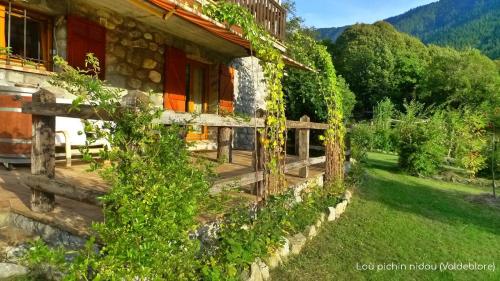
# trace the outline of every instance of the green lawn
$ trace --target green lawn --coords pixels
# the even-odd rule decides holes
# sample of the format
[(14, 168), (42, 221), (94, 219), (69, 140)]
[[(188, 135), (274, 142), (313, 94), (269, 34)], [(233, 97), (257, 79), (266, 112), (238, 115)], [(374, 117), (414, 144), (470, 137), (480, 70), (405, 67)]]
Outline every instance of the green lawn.
[[(500, 280), (500, 208), (471, 202), (471, 198), (488, 190), (474, 187), (412, 177), (399, 173), (396, 166), (397, 156), (369, 153), (368, 178), (364, 185), (356, 190), (353, 200), (343, 217), (323, 228), (318, 236), (307, 245), (300, 256), (292, 258), (285, 267), (279, 268), (272, 272), (273, 280), (392, 280)], [(453, 262), (489, 264), (495, 263), (495, 271), (439, 271), (439, 263)], [(377, 266), (390, 263), (407, 265), (407, 270), (357, 270), (364, 264), (373, 264)], [(438, 270), (410, 270), (410, 265), (423, 264), (430, 266), (438, 265)]]

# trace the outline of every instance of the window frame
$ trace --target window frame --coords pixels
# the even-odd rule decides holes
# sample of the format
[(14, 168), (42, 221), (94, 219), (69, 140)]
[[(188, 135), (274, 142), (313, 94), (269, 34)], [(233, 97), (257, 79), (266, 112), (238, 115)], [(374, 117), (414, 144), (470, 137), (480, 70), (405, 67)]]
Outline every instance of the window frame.
[[(52, 71), (53, 67), (52, 57), (53, 43), (53, 21), (51, 17), (40, 13), (33, 10), (28, 7), (12, 4), (11, 2), (0, 0), (0, 6), (3, 11), (4, 17), (0, 17), (0, 32), (4, 33), (0, 35), (0, 47), (7, 48), (8, 46), (9, 35), (7, 30), (9, 23), (9, 5), (10, 7), (11, 16), (20, 14), (23, 19), (25, 14), (28, 18), (41, 23), (42, 25), (42, 34), (40, 34), (40, 43), (41, 55), (40, 60), (24, 57), (24, 54), (20, 55), (4, 54), (0, 55), (0, 64), (3, 64), (11, 66), (19, 66), (24, 68), (41, 70), (44, 71)], [(15, 10), (21, 13), (15, 13)]]

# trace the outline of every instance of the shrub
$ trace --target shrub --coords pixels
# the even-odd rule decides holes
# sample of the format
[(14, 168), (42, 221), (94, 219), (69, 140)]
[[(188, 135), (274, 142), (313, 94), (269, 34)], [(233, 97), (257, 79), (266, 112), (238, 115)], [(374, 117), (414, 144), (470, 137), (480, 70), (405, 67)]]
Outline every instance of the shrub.
[(257, 257), (264, 257), (278, 249), (283, 243), (282, 237), (304, 231), (306, 227), (313, 224), (317, 221), (319, 214), (329, 206), (335, 206), (338, 201), (337, 197), (324, 194), (319, 188), (314, 188), (310, 193), (302, 194), (302, 203), (296, 203), (294, 193), (290, 192), (282, 195), (270, 197), (264, 206), (252, 215), (247, 207), (239, 207), (233, 210), (229, 214), (221, 223), (215, 247), (204, 249), (201, 258), (203, 264), (203, 280), (239, 280), (238, 272), (245, 270)]
[(486, 167), (488, 155), (487, 150), (488, 146), (488, 142), (486, 138), (486, 128), (487, 118), (486, 114), (480, 111), (466, 108), (460, 109), (448, 109), (445, 113), (447, 133), (442, 135), (445, 137), (448, 151), (448, 157), (455, 159), (454, 163), (460, 167), (466, 169), (469, 173), (471, 177), (474, 177), (478, 171)]
[(393, 116), (394, 116), (395, 112), (394, 106), (390, 99), (386, 97), (382, 101), (378, 102), (375, 108), (374, 113), (373, 123), (374, 137), (374, 147), (386, 151), (393, 151), (395, 148), (395, 136), (391, 125)]
[[(71, 262), (60, 265), (57, 269), (65, 274), (65, 280), (130, 280), (134, 278), (144, 280), (192, 280), (197, 278), (200, 266), (196, 255), (199, 251), (199, 241), (190, 237), (197, 227), (196, 215), (201, 199), (205, 197), (208, 190), (207, 167), (192, 160), (176, 126), (168, 127), (153, 121), (161, 115), (161, 109), (156, 108), (148, 102), (139, 102), (136, 108), (122, 108), (119, 103), (120, 97), (117, 90), (106, 86), (97, 76), (99, 64), (91, 54), (87, 59), (86, 63), (94, 68), (92, 72), (83, 72), (73, 68), (61, 59), (56, 57), (56, 62), (62, 71), (53, 76), (52, 84), (63, 88), (78, 97), (73, 104), (77, 111), (81, 102), (85, 102), (112, 116), (120, 116), (113, 122), (86, 123), (85, 131), (93, 131), (95, 138), (104, 138), (111, 144), (111, 148), (100, 152), (101, 159), (110, 160), (110, 165), (103, 166), (86, 155), (86, 159), (93, 161), (93, 168), (100, 168), (103, 178), (108, 180), (111, 186), (109, 193), (103, 199), (105, 221), (94, 225), (96, 238), (103, 246), (99, 252), (90, 250), (93, 244), (75, 254), (75, 259)], [(39, 259), (40, 264), (48, 261)], [(92, 144), (92, 137), (88, 144)]]
[(353, 124), (350, 135), (351, 145), (351, 155), (356, 161), (365, 162), (367, 157), (367, 152), (372, 149), (373, 149), (374, 135), (373, 129), (371, 125), (364, 122)]
[(439, 112), (432, 115), (429, 119), (424, 119), (423, 105), (414, 102), (404, 105), (406, 112), (405, 114), (400, 114), (400, 121), (397, 126), (397, 130), (400, 138), (398, 146), (399, 160), (399, 167), (409, 173), (415, 175), (430, 175), (435, 174), (443, 161), (446, 150), (443, 141), (443, 133), (445, 130), (443, 115)]
[(488, 142), (487, 148), (484, 153), (486, 158), (485, 167), (478, 172), (478, 175), (484, 177), (488, 178), (492, 178), (494, 173), (496, 179), (500, 177), (500, 158), (499, 137), (497, 136), (493, 137), (494, 132), (492, 132), (490, 138)]
[(483, 113), (478, 112), (474, 112), (468, 109), (464, 109), (462, 115), (463, 124), (458, 132), (457, 153), (457, 157), (460, 161), (461, 166), (466, 169), (469, 170), (471, 177), (474, 177), (479, 170), (485, 167), (487, 158), (485, 154), (487, 147), (486, 133), (485, 129), (486, 125), (486, 119)]

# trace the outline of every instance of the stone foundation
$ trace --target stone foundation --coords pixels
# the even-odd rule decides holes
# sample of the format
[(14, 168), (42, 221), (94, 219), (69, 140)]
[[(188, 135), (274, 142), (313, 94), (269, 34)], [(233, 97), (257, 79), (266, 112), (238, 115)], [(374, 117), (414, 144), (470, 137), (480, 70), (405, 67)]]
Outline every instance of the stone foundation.
[(44, 74), (46, 71), (33, 71), (25, 69), (22, 67), (11, 67), (8, 69), (4, 69), (0, 68), (0, 85), (12, 86), (19, 85), (28, 85), (36, 87), (41, 86), (48, 86), (48, 74)]
[(63, 246), (70, 249), (77, 249), (82, 247), (85, 245), (86, 239), (82, 237), (72, 234), (66, 231), (60, 229), (26, 217), (24, 216), (13, 213), (10, 213), (8, 219), (8, 224), (24, 231), (33, 235), (36, 235), (43, 239), (47, 243), (52, 246)]

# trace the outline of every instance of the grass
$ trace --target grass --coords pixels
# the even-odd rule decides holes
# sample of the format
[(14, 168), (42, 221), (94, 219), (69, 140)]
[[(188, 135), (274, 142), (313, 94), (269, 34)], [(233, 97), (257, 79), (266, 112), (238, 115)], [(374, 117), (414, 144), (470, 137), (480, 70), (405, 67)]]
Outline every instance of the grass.
[[(285, 266), (272, 271), (272, 280), (459, 280), (500, 280), (500, 208), (475, 202), (472, 198), (489, 190), (482, 188), (408, 176), (400, 173), (397, 169), (397, 156), (374, 153), (369, 153), (368, 179), (355, 193), (354, 199), (344, 215), (339, 220), (324, 227), (316, 238), (308, 243), (301, 255), (290, 259)], [(439, 270), (439, 265), (446, 262), (489, 264), (495, 263), (495, 271)], [(358, 270), (364, 264), (377, 266), (392, 263), (396, 265), (406, 265), (407, 270)], [(409, 270), (410, 265), (438, 265), (437, 270)]]

